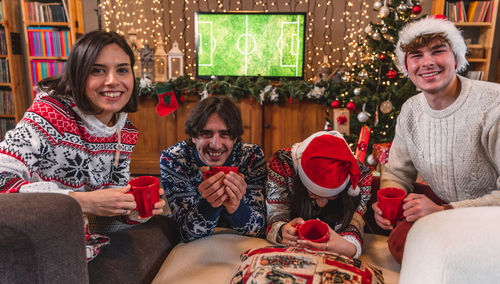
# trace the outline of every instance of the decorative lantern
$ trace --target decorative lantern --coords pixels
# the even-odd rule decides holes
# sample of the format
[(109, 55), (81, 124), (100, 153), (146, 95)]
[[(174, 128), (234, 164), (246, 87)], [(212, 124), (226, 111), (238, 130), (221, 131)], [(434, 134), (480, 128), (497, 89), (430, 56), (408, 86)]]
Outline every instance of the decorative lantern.
[(178, 47), (178, 42), (174, 41), (172, 49), (168, 52), (167, 57), (168, 55), (168, 79), (173, 79), (184, 75), (184, 66), (183, 58), (184, 54), (180, 51)]
[(154, 56), (155, 81), (160, 82), (164, 82), (168, 81), (167, 72), (168, 57), (166, 52), (165, 52), (163, 44), (163, 40), (161, 38), (157, 41), (157, 45), (156, 50)]
[(149, 47), (149, 45), (144, 45), (144, 49), (143, 47), (140, 52), (141, 56), (142, 76), (144, 78), (148, 78), (152, 81), (154, 81), (154, 50)]
[(136, 44), (137, 38), (137, 34), (138, 36), (136, 29), (132, 27), (127, 33), (128, 37), (128, 41), (132, 49), (136, 49), (137, 48)]

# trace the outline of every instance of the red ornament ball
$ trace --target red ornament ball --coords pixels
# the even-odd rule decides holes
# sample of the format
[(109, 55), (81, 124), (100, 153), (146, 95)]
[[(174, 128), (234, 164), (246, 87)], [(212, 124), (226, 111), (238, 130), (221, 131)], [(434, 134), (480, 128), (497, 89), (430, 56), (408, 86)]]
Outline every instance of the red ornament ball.
[(346, 108), (351, 111), (354, 111), (356, 107), (356, 104), (355, 106), (354, 102), (351, 101), (347, 103)]
[(385, 61), (386, 57), (386, 55), (384, 54), (380, 54), (379, 57), (381, 61)]
[(412, 13), (416, 15), (421, 13), (422, 9), (423, 8), (419, 5), (414, 5), (412, 9)]
[(386, 76), (390, 79), (394, 79), (396, 77), (397, 73), (395, 70), (391, 69), (386, 73)]
[(184, 91), (185, 94), (189, 94), (188, 93), (187, 89), (186, 91)]
[(332, 101), (331, 106), (332, 108), (336, 108), (340, 107), (340, 103), (339, 100), (335, 99), (337, 100)]
[(184, 97), (182, 96), (180, 96), (179, 99), (180, 102), (184, 102)]

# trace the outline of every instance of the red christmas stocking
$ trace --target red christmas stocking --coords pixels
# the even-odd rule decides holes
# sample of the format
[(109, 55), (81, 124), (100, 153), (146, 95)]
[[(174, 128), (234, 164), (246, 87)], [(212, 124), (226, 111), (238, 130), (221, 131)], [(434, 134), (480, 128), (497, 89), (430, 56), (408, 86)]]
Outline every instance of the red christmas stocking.
[(177, 110), (178, 106), (177, 100), (174, 92), (170, 84), (166, 86), (157, 87), (156, 92), (157, 90), (158, 104), (156, 108), (156, 112), (161, 116), (165, 116), (176, 110)]

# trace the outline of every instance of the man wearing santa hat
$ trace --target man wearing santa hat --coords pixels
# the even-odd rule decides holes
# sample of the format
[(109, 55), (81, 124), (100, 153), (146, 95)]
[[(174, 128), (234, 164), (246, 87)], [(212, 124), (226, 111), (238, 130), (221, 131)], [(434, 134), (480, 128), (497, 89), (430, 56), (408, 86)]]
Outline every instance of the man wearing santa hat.
[[(269, 163), (267, 187), (267, 210), (268, 218), (267, 239), (273, 243), (324, 250), (352, 257), (359, 257), (361, 253), (364, 222), (363, 217), (370, 194), (372, 175), (369, 169), (356, 160), (341, 134), (335, 131), (322, 131), (314, 134), (303, 141), (292, 146), (278, 151), (274, 154)], [(330, 232), (328, 241), (321, 243), (300, 239), (297, 232), (297, 226), (306, 220), (318, 218), (328, 224)]]
[[(500, 205), (500, 85), (493, 83), (468, 79), (455, 73), (465, 70), (467, 63), (465, 56), (467, 48), (460, 31), (442, 16), (424, 18), (406, 25), (400, 32), (395, 52), (403, 72), (422, 92), (406, 101), (397, 120), (395, 137), (390, 150), (389, 159), (381, 178), (381, 187), (400, 187), (409, 193), (405, 199), (403, 207), (405, 220), (398, 223), (390, 236), (389, 248), (394, 257), (401, 262), (406, 235), (413, 222), (424, 216), (440, 211), (453, 208)], [(427, 195), (412, 193), (418, 172), (443, 202), (434, 203)], [(375, 202), (373, 207), (377, 224), (384, 229), (393, 229), (388, 220), (382, 217), (382, 212)]]

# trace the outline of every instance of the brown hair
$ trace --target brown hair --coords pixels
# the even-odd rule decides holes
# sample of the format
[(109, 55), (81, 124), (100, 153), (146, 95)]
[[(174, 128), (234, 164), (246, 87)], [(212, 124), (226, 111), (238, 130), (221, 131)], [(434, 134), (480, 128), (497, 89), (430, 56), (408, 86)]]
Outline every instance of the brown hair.
[(240, 137), (243, 133), (242, 120), (240, 111), (236, 105), (227, 97), (210, 96), (208, 98), (200, 100), (192, 109), (185, 123), (185, 133), (189, 135), (192, 138), (198, 137), (199, 134), (205, 125), (210, 116), (215, 113), (223, 120), (228, 128), (229, 133), (232, 139), (239, 141)]
[[(100, 110), (95, 110), (85, 93), (86, 85), (88, 77), (97, 58), (103, 48), (111, 44), (117, 44), (129, 57), (133, 78), (135, 78), (133, 71), (133, 67), (135, 63), (133, 52), (123, 36), (113, 31), (109, 32), (97, 30), (85, 34), (74, 44), (71, 51), (62, 74), (60, 75), (44, 79), (37, 84), (37, 89), (47, 92), (50, 96), (58, 98), (69, 98), (76, 104), (81, 111), (87, 114), (98, 114)], [(137, 90), (135, 80), (134, 82), (132, 94), (126, 105), (119, 112), (133, 112), (137, 111)]]
[(401, 44), (401, 50), (404, 52), (412, 52), (417, 50), (418, 49), (428, 45), (436, 40), (443, 43), (446, 43), (451, 46), (449, 41), (445, 34), (446, 33), (440, 32), (438, 33), (420, 35), (416, 37), (410, 42), (407, 44)]

